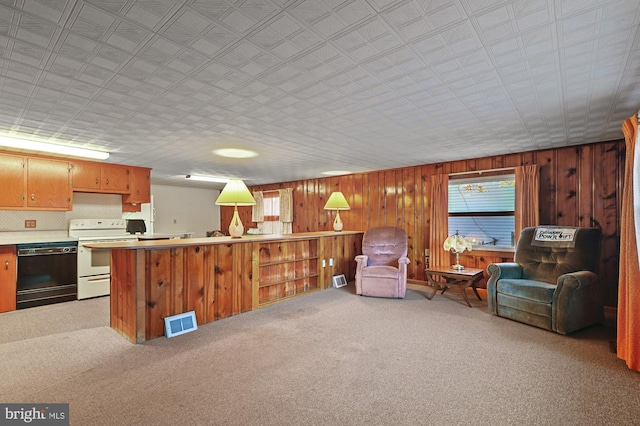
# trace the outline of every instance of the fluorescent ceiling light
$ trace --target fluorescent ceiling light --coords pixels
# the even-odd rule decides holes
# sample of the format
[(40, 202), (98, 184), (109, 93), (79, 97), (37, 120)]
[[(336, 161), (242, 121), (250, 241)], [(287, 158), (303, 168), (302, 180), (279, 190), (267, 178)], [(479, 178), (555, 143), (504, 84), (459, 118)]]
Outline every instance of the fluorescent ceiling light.
[(354, 173), (350, 171), (337, 170), (333, 170), (335, 171), (328, 171), (322, 172), (323, 175), (334, 176), (350, 174)]
[(244, 149), (230, 148), (224, 148), (220, 149), (216, 149), (212, 151), (213, 154), (224, 157), (231, 158), (250, 158), (255, 157), (259, 154), (254, 151)]
[(17, 139), (10, 137), (0, 136), (0, 146), (23, 150), (38, 151), (80, 157), (103, 160), (108, 158), (110, 154), (107, 152), (69, 146), (53, 144), (22, 139)]
[(227, 183), (231, 180), (229, 178), (217, 177), (209, 176), (187, 175), (186, 174), (186, 179), (197, 181), (211, 182), (220, 183)]

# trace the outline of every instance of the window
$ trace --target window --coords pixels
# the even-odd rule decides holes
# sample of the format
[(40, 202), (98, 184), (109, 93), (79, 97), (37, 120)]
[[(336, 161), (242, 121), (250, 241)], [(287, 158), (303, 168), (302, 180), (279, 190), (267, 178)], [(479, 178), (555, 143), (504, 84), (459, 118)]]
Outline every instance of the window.
[(449, 235), (453, 234), (457, 231), (462, 235), (471, 240), (474, 247), (514, 247), (515, 223), (515, 174), (502, 174), (501, 175), (454, 178), (450, 177), (448, 189)]
[(280, 197), (278, 191), (266, 191), (263, 193), (264, 203), (264, 221), (280, 221)]

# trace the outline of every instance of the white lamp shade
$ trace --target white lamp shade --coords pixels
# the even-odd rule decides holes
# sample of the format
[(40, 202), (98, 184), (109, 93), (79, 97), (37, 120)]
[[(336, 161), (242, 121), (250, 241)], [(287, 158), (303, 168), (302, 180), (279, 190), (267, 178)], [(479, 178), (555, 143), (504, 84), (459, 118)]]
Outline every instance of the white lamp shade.
[(216, 205), (229, 206), (250, 206), (256, 204), (255, 200), (251, 194), (247, 187), (241, 179), (230, 179), (221, 192), (216, 201)]
[(456, 232), (456, 234), (448, 237), (444, 242), (443, 246), (446, 251), (451, 251), (455, 253), (461, 253), (465, 251), (465, 250), (470, 251), (472, 250), (472, 243)]
[(333, 192), (325, 204), (324, 209), (329, 210), (349, 210), (350, 208), (349, 204), (348, 204), (346, 199), (342, 193), (338, 191), (339, 192)]

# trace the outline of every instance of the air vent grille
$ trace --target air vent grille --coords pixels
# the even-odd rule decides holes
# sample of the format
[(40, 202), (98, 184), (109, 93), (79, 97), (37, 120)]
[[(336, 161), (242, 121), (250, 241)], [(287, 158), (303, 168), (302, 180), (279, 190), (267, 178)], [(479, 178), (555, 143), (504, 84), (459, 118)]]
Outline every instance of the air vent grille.
[(164, 318), (165, 324), (165, 336), (168, 338), (187, 333), (193, 331), (197, 329), (197, 323), (194, 311), (187, 312)]

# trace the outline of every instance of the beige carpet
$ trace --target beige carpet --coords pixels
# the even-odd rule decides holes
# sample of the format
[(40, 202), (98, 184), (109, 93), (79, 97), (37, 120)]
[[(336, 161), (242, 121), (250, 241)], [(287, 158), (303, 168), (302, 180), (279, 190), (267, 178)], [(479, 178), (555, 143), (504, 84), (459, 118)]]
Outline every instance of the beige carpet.
[(201, 326), (197, 331), (170, 339), (158, 338), (141, 345), (132, 345), (108, 327), (108, 297), (0, 314), (0, 375), (0, 402), (70, 402), (71, 425), (438, 425), (447, 424), (490, 425), (542, 425), (637, 424), (640, 417), (640, 374), (627, 369), (609, 350), (614, 328), (599, 325), (566, 337), (490, 315), (484, 303), (470, 297), (473, 308), (466, 307), (455, 292), (427, 300), (419, 286), (411, 286), (404, 301), (355, 296), (352, 285), (339, 289), (332, 289), (280, 303), (255, 311)]

